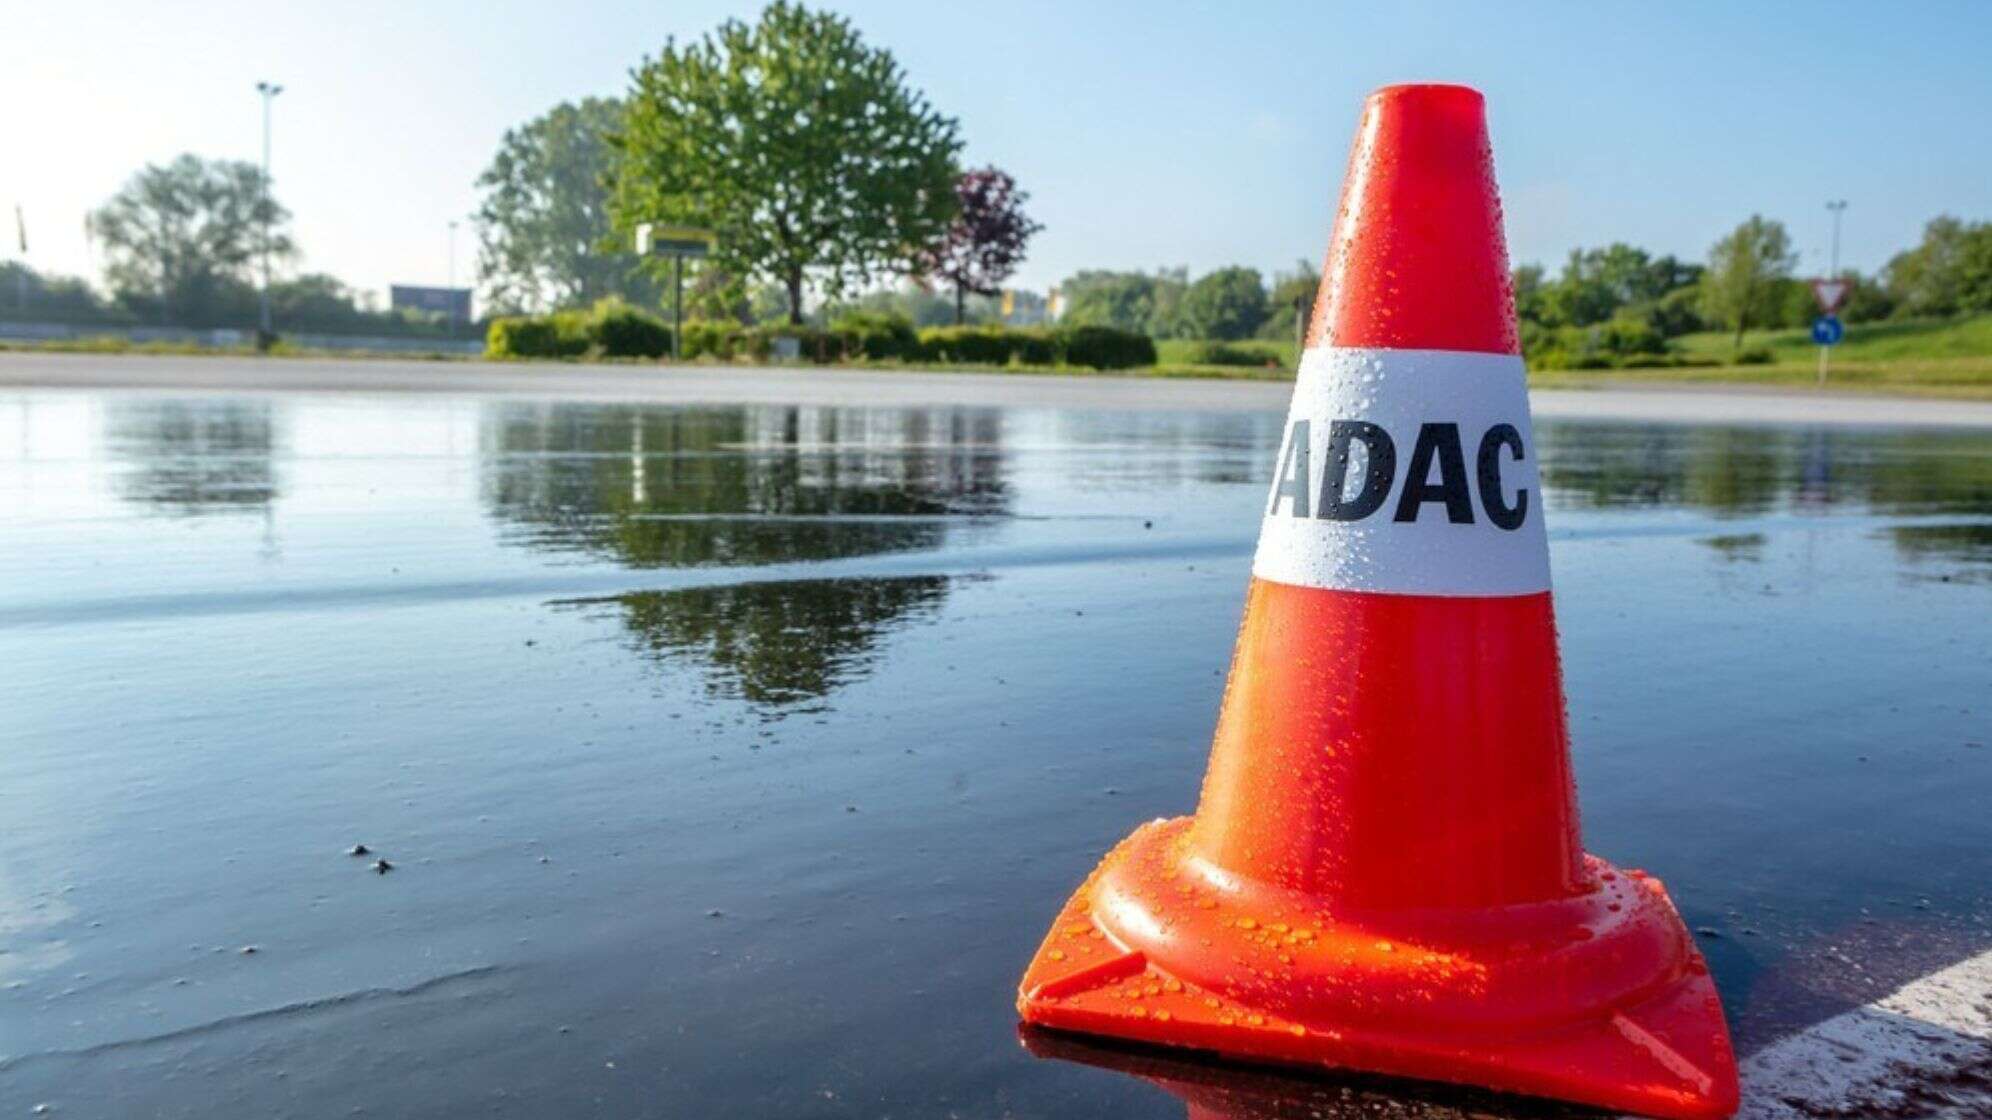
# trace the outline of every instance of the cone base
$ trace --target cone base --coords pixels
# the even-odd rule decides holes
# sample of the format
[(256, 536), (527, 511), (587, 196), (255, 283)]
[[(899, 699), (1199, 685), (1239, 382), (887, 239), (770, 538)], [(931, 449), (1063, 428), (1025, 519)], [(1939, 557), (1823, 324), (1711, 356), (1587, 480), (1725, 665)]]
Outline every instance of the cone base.
[(1075, 1063), (1141, 1078), (1184, 1101), (1190, 1120), (1368, 1120), (1380, 1117), (1469, 1117), (1486, 1120), (1598, 1120), (1603, 1115), (1588, 1105), (1503, 1093), (1484, 1088), (1335, 1068), (1225, 1058), (1206, 1051), (1148, 1044), (1019, 1023), (1017, 1030), (1020, 1045), (1033, 1057)]
[[(1591, 861), (1601, 881), (1625, 885), (1574, 905), (1503, 908), (1473, 922), (1457, 914), (1381, 918), (1331, 914), (1300, 899), (1268, 907), (1264, 891), (1228, 882), (1229, 894), (1197, 876), (1184, 819), (1149, 823), (1112, 852), (1063, 909), (1020, 984), (1018, 1010), (1027, 1024), (1278, 1063), (1333, 1067), (1484, 1087), (1681, 1120), (1728, 1117), (1739, 1100), (1735, 1066), (1719, 1001), (1704, 964), (1657, 880)], [(1583, 902), (1612, 917), (1600, 925)]]

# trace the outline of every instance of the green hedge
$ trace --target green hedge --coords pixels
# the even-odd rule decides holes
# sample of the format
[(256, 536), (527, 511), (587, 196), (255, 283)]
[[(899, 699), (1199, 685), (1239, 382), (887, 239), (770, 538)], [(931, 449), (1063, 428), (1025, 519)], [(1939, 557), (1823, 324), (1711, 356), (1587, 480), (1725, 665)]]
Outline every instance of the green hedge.
[(849, 354), (855, 356), (858, 344), (847, 334), (808, 325), (764, 324), (749, 327), (730, 320), (694, 320), (684, 324), (682, 358), (691, 359), (774, 361), (778, 339), (795, 339), (799, 360), (822, 364), (842, 360)]
[(1225, 341), (1192, 339), (1171, 339), (1157, 344), (1160, 361), (1173, 365), (1205, 365), (1259, 368), (1289, 368), (1292, 363), (1289, 346), (1279, 342), (1260, 340)]
[(1064, 349), (1056, 333), (1040, 329), (1021, 329), (1012, 332), (1014, 340), (1011, 354), (1012, 360), (1021, 365), (1041, 366), (1056, 365), (1063, 360)]
[(1545, 327), (1534, 323), (1523, 323), (1521, 335), (1525, 360), (1530, 368), (1545, 370), (1572, 369), (1647, 368), (1673, 364), (1666, 340), (1650, 322), (1633, 316), (1620, 316), (1592, 326)]
[[(989, 325), (930, 328), (916, 332), (905, 317), (856, 312), (839, 318), (827, 329), (811, 325), (765, 324), (750, 327), (726, 320), (696, 320), (683, 324), (681, 356), (687, 359), (773, 361), (782, 339), (794, 339), (799, 360), (820, 364), (848, 361), (909, 361), (1004, 366), (1083, 366), (1098, 369), (1121, 369), (1156, 364), (1156, 346), (1146, 335), (1107, 327), (1017, 328)], [(486, 355), (496, 358), (657, 357), (670, 353), (671, 329), (652, 315), (616, 301), (604, 301), (589, 312), (569, 311), (494, 319), (487, 334)], [(1247, 347), (1256, 364), (1264, 364), (1251, 344), (1223, 344)]]
[(901, 315), (870, 312), (855, 312), (841, 316), (831, 323), (830, 331), (839, 337), (843, 354), (848, 358), (861, 358), (872, 361), (913, 359), (919, 356), (920, 341), (911, 320)]
[(919, 358), (926, 362), (1036, 366), (1074, 365), (1102, 369), (1117, 369), (1156, 364), (1155, 343), (1144, 334), (1105, 327), (1089, 326), (1050, 329), (977, 325), (927, 328), (919, 332)]
[(919, 358), (927, 362), (996, 365), (1008, 365), (1021, 349), (1025, 332), (992, 325), (962, 325), (924, 328), (918, 334)]
[(1060, 328), (1057, 335), (1062, 347), (1064, 364), (1101, 369), (1122, 369), (1154, 365), (1158, 359), (1153, 339), (1144, 334), (1097, 326)]
[(693, 320), (683, 324), (681, 356), (686, 359), (711, 358), (730, 361), (734, 358), (744, 327), (733, 321)]
[(740, 341), (736, 346), (736, 357), (743, 351), (745, 356), (757, 362), (776, 361), (776, 345), (779, 340), (790, 339), (795, 341), (799, 360), (820, 364), (830, 363), (843, 359), (843, 349), (840, 339), (830, 331), (807, 324), (763, 324), (741, 330)]
[(585, 353), (589, 345), (585, 330), (576, 331), (572, 313), (548, 315), (503, 317), (492, 320), (487, 332), (486, 355), (493, 358), (548, 358), (577, 357)]
[(589, 323), (591, 339), (607, 356), (657, 358), (667, 356), (671, 350), (671, 330), (662, 320), (627, 305), (606, 301), (595, 308)]
[(656, 317), (616, 300), (604, 300), (588, 311), (560, 311), (545, 315), (516, 316), (493, 319), (487, 332), (486, 355), (493, 358), (570, 358), (586, 356), (644, 358), (658, 358), (670, 353), (671, 329)]

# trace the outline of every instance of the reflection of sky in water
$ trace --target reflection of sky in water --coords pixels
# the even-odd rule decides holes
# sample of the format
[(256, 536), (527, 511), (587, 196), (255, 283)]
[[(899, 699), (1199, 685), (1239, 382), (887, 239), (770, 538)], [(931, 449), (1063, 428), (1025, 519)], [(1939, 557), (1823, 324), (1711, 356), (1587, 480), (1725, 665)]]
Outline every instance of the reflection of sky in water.
[[(0, 788), (8, 794), (0, 856), (0, 1100), (55, 1100), (68, 1113), (196, 1113), (222, 1095), (240, 1110), (484, 1115), (500, 1097), (518, 1113), (1182, 1114), (1179, 1099), (1123, 1074), (1034, 1059), (1016, 1046), (1008, 994), (1045, 921), (1098, 854), (1140, 820), (1192, 806), (1280, 432), (1279, 416), (922, 409), (668, 408), (402, 398), (178, 398), (77, 393), (0, 397)], [(1554, 423), (1539, 430), (1586, 838), (1600, 854), (1662, 873), (1699, 927), (1745, 1048), (1989, 940), (1985, 592), (1992, 566), (1992, 436), (1980, 433)], [(360, 839), (398, 863), (380, 878), (339, 853)]]

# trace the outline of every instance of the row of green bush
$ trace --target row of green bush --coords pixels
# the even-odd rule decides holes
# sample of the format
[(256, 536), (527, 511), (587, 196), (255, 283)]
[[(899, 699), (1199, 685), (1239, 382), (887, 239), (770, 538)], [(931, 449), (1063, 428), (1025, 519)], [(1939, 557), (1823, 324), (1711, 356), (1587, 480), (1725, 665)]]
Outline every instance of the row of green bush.
[[(827, 328), (810, 325), (770, 324), (748, 326), (729, 321), (697, 320), (683, 324), (680, 357), (693, 359), (770, 361), (785, 356), (816, 363), (855, 361), (901, 361), (1002, 366), (1077, 366), (1098, 369), (1124, 369), (1156, 364), (1155, 343), (1145, 335), (1106, 327), (1018, 328), (985, 325), (916, 329), (904, 317), (856, 312), (836, 320)], [(671, 351), (671, 329), (653, 316), (622, 304), (606, 301), (588, 312), (572, 311), (494, 319), (487, 338), (487, 356), (505, 358), (660, 357)]]
[(615, 300), (603, 300), (587, 311), (562, 311), (544, 315), (514, 316), (494, 319), (487, 330), (486, 355), (495, 358), (560, 358), (581, 357), (660, 358), (671, 351), (671, 329), (656, 317)]
[(1169, 339), (1157, 344), (1161, 362), (1170, 365), (1203, 365), (1228, 367), (1292, 369), (1295, 359), (1292, 346), (1283, 342), (1248, 339), (1228, 341), (1193, 339)]
[[(686, 355), (728, 358), (745, 355), (759, 361), (769, 357), (776, 338), (796, 338), (800, 357), (818, 362), (860, 360), (1008, 366), (1074, 366), (1105, 370), (1132, 368), (1156, 364), (1155, 342), (1141, 333), (1094, 326), (1027, 328), (987, 325), (930, 327), (916, 331), (909, 320), (899, 316), (862, 312), (836, 318), (827, 329), (808, 326), (741, 327), (728, 323), (687, 324)], [(702, 337), (694, 341), (694, 327), (700, 328)]]
[(1654, 368), (1677, 364), (1681, 360), (1670, 353), (1666, 339), (1650, 322), (1635, 316), (1620, 316), (1593, 325), (1549, 327), (1526, 319), (1521, 323), (1521, 339), (1524, 357), (1529, 368), (1544, 370), (1624, 368)]

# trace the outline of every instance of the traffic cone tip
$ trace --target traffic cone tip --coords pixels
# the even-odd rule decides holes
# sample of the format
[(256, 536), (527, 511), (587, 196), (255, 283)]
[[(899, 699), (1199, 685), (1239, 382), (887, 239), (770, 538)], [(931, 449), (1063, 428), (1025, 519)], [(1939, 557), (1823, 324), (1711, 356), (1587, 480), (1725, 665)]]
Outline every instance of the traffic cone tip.
[(1470, 351), (1519, 355), (1521, 350), (1482, 97), (1468, 87), (1423, 84), (1385, 87), (1367, 98), (1352, 149), (1341, 201), (1307, 335), (1307, 345)]

